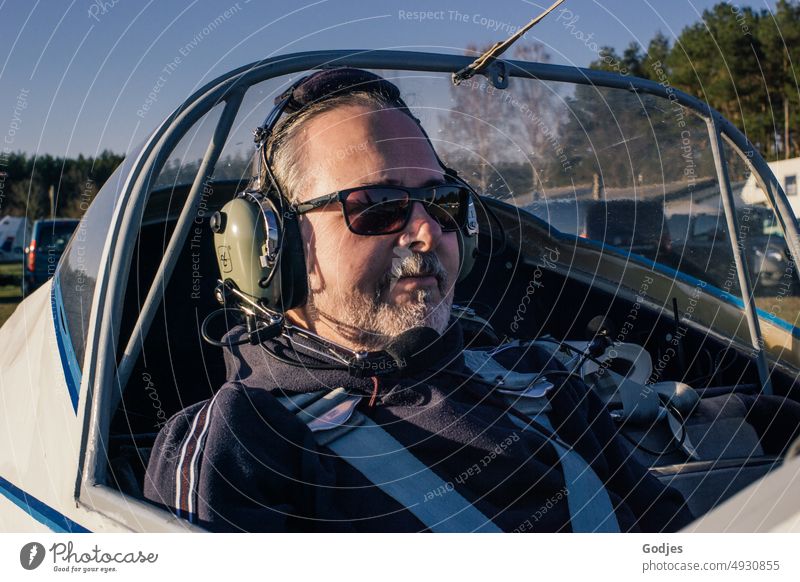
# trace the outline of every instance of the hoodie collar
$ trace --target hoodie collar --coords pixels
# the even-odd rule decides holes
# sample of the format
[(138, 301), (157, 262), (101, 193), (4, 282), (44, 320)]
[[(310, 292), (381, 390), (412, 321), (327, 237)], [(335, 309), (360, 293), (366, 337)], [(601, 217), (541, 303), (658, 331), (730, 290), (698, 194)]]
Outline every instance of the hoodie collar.
[[(443, 335), (424, 349), (424, 358), (431, 363), (418, 370), (406, 370), (402, 377), (396, 374), (379, 376), (376, 383), (372, 377), (355, 378), (346, 370), (315, 369), (314, 366), (331, 365), (331, 361), (319, 355), (322, 346), (313, 340), (297, 337), (290, 342), (281, 337), (257, 345), (245, 344), (238, 346), (229, 346), (224, 349), (228, 381), (240, 383), (248, 387), (272, 390), (278, 388), (285, 392), (302, 393), (333, 389), (341, 386), (350, 393), (367, 396), (383, 396), (401, 386), (416, 384), (443, 369), (464, 370), (464, 349), (463, 331), (457, 320), (451, 320), (450, 325)], [(227, 337), (233, 340), (242, 337), (246, 330), (244, 326), (238, 326), (231, 330)], [(271, 350), (284, 357), (299, 362), (296, 366), (276, 359), (266, 350)]]

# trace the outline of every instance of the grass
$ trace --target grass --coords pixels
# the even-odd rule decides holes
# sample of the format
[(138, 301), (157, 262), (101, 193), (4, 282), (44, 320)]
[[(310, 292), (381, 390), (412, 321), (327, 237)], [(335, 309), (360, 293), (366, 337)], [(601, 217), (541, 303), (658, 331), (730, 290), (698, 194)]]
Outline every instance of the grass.
[(21, 300), (21, 289), (22, 263), (14, 263), (12, 264), (0, 264), (0, 326), (2, 326), (11, 315)]

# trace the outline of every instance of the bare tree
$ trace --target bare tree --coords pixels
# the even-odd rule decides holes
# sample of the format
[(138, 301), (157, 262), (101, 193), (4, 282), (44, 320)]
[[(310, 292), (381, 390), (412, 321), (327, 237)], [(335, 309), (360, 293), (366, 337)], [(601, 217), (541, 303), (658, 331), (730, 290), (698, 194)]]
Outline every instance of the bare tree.
[[(502, 162), (504, 118), (496, 90), (485, 77), (477, 75), (456, 86), (451, 86), (451, 97), (450, 112), (443, 117), (441, 126), (445, 134), (444, 139), (451, 144), (444, 147), (457, 162), (462, 171), (466, 171), (471, 182), (483, 192), (490, 192), (496, 173), (492, 168)], [(468, 56), (477, 56), (489, 47), (479, 48), (470, 44), (465, 51)]]
[[(477, 187), (486, 193), (501, 197), (531, 193), (540, 188), (547, 168), (558, 166), (555, 162), (563, 152), (560, 147), (559, 132), (563, 123), (563, 114), (559, 113), (559, 98), (554, 89), (554, 85), (527, 78), (512, 78), (507, 89), (497, 89), (483, 76), (478, 75), (451, 88), (451, 110), (442, 121), (442, 126), (451, 145), (448, 150)], [(535, 42), (517, 46), (513, 54), (517, 60), (546, 62), (550, 59), (543, 45)], [(467, 55), (476, 56), (483, 51), (473, 45), (467, 48)]]

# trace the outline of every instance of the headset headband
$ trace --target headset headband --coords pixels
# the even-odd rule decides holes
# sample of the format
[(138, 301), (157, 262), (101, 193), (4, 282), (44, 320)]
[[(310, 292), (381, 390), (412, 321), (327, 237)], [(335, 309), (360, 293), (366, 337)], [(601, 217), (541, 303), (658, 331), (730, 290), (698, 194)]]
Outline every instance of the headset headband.
[(254, 131), (254, 142), (264, 145), (281, 117), (284, 113), (295, 114), (313, 104), (348, 93), (361, 91), (380, 95), (410, 115), (407, 106), (400, 96), (399, 89), (392, 83), (373, 73), (359, 69), (340, 67), (318, 71), (303, 77), (294, 83), (274, 100), (274, 107), (261, 126)]
[[(266, 145), (269, 138), (283, 114), (293, 115), (314, 104), (339, 96), (354, 92), (365, 92), (380, 95), (416, 122), (426, 140), (430, 143), (430, 138), (418, 118), (414, 116), (400, 95), (400, 91), (396, 85), (378, 75), (364, 70), (346, 67), (338, 67), (321, 70), (302, 77), (274, 99), (274, 107), (261, 126), (254, 130), (254, 140), (262, 151), (261, 162), (264, 166), (274, 189), (282, 196), (283, 194), (273, 175), (267, 155)], [(448, 177), (454, 179), (458, 177), (457, 172), (444, 164), (431, 144), (432, 149), (437, 161)]]

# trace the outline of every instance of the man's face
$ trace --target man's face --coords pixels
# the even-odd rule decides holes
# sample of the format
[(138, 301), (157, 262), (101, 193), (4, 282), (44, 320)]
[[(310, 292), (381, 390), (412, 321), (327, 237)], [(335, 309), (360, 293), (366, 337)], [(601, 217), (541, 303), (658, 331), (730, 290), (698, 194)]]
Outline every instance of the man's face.
[[(442, 333), (447, 326), (459, 263), (457, 232), (444, 232), (418, 201), (414, 203), (410, 219), (404, 230), (392, 235), (365, 236), (352, 233), (346, 226), (340, 204), (336, 203), (299, 216), (309, 278), (309, 300), (305, 306), (289, 312), (289, 317), (322, 336), (354, 349), (378, 350), (390, 339), (413, 326), (429, 326)], [(298, 202), (356, 186), (377, 184), (416, 187), (443, 182), (444, 177), (431, 147), (414, 121), (401, 112), (390, 110), (375, 111), (363, 106), (343, 106), (322, 114), (308, 122), (297, 139), (303, 140), (304, 166), (307, 173), (304, 191), (299, 194)]]

